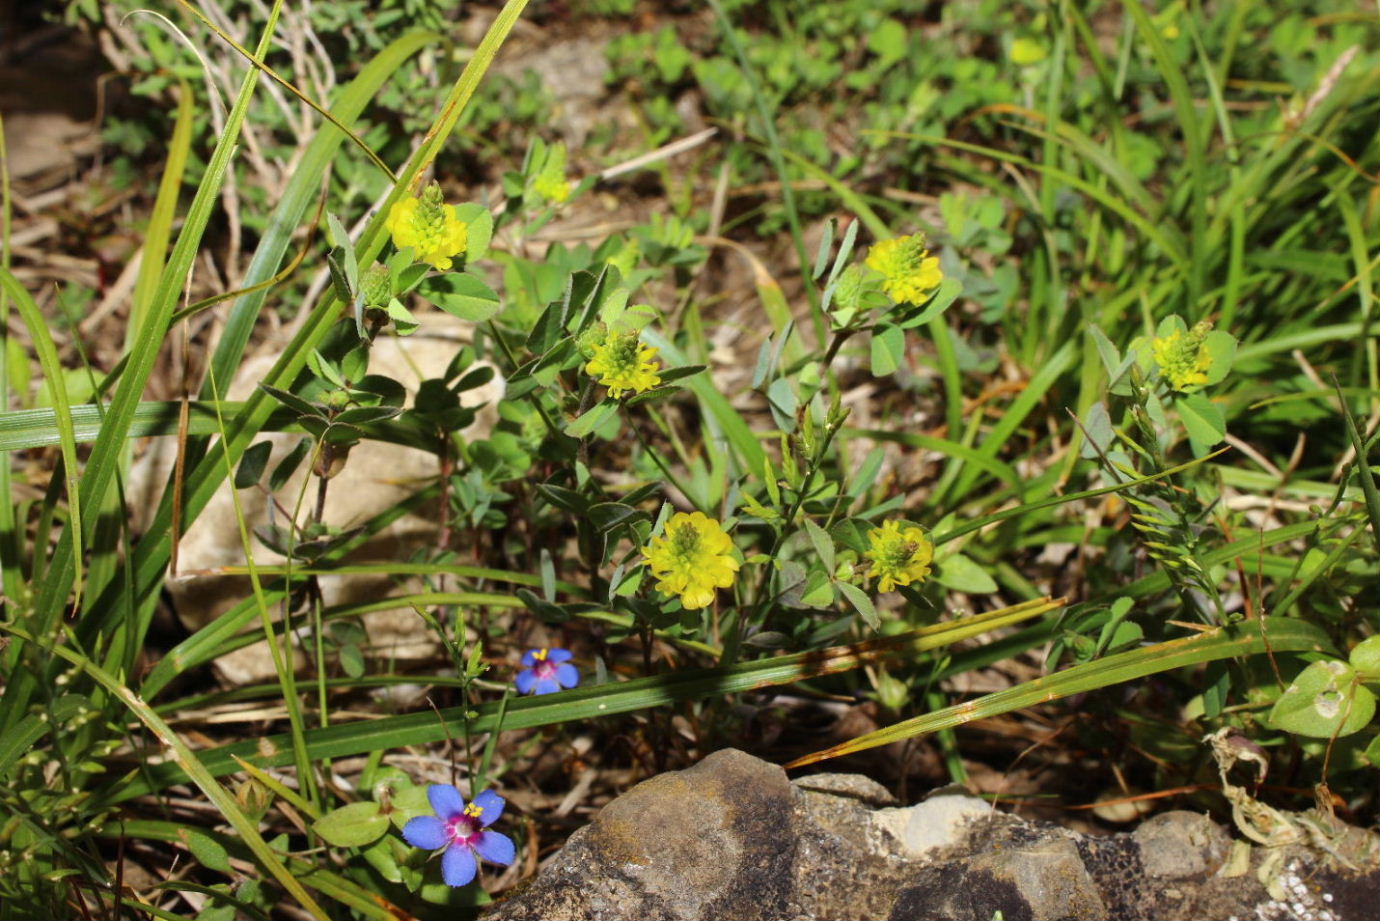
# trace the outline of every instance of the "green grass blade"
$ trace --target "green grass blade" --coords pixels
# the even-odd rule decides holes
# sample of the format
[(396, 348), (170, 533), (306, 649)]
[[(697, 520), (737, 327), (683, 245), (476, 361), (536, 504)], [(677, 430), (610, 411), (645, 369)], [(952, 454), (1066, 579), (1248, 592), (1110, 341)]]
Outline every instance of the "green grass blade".
[[(544, 697), (530, 697), (508, 702), (503, 721), (504, 730), (532, 729), (783, 684), (854, 670), (868, 663), (900, 655), (915, 655), (1057, 610), (1062, 601), (1042, 599), (887, 638), (717, 668), (688, 670), (599, 686), (586, 686)], [(306, 733), (308, 748), (314, 758), (341, 758), (378, 750), (446, 741), (449, 726), (461, 726), (466, 706), (433, 712), (425, 712), (314, 729)], [(202, 752), (202, 763), (215, 777), (238, 770), (237, 756), (264, 768), (291, 764), (288, 736), (277, 735), (245, 743), (235, 743)], [(121, 802), (187, 780), (177, 764), (153, 765), (122, 788), (117, 797)], [(492, 702), (479, 706), (469, 724), (472, 735), (495, 729), (499, 703)]]
[(1372, 533), (1372, 539), (1380, 551), (1380, 493), (1377, 489), (1375, 478), (1367, 458), (1367, 447), (1365, 442), (1357, 428), (1355, 419), (1349, 408), (1339, 394), (1339, 403), (1345, 422), (1346, 430), (1356, 456), (1354, 466), (1365, 500), (1365, 506)]
[[(305, 886), (321, 893), (375, 921), (396, 921), (406, 915), (378, 895), (343, 877), (321, 868), (319, 863), (285, 854), (281, 856), (292, 875)], [(157, 841), (182, 844), (187, 826), (180, 823), (141, 819), (126, 819), (107, 824), (98, 833), (106, 838)], [(208, 829), (199, 829), (203, 833), (211, 836), (232, 856), (244, 859), (251, 853), (243, 843), (231, 836), (218, 834)], [(148, 903), (142, 902), (131, 903), (131, 907), (140, 911), (149, 911)]]
[(1126, 490), (1168, 477), (1203, 463), (1226, 452), (1231, 448), (1221, 448), (1211, 454), (1167, 469), (1156, 474), (1118, 484), (1058, 496), (1029, 503), (970, 520), (941, 534), (935, 535), (933, 539), (936, 546), (983, 528), (994, 523), (1023, 516), (1032, 512), (1074, 501)]
[(1159, 72), (1167, 85), (1184, 141), (1190, 189), (1188, 196), (1190, 216), (1190, 257), (1188, 261), (1188, 289), (1185, 303), (1192, 308), (1197, 306), (1203, 287), (1203, 274), (1213, 254), (1202, 251), (1207, 239), (1207, 206), (1209, 195), (1206, 172), (1204, 132), (1191, 90), (1185, 77), (1183, 67), (1175, 61), (1159, 30), (1154, 24), (1140, 0), (1123, 0), (1123, 6), (1135, 22), (1141, 38), (1149, 47)]
[[(742, 472), (754, 472), (762, 470), (766, 455), (753, 432), (708, 375), (700, 374), (684, 379), (681, 383), (697, 397), (706, 411), (706, 416), (714, 419), (737, 454)], [(671, 366), (692, 364), (679, 348), (651, 329), (642, 331), (642, 339), (656, 348)]]
[(822, 761), (949, 728), (1072, 695), (1095, 690), (1185, 666), (1267, 652), (1332, 651), (1332, 643), (1323, 631), (1309, 623), (1292, 619), (1268, 618), (1210, 630), (1201, 634), (1109, 656), (1004, 690), (886, 727), (825, 750), (811, 754), (784, 765), (788, 769)]
[[(86, 505), (98, 504), (106, 496), (120, 467), (133, 415), (160, 351), (166, 330), (225, 178), (258, 78), (258, 71), (250, 69), (245, 78), (185, 219), (152, 301), (147, 321), (131, 342), (128, 361), (91, 452), (81, 484), (81, 500)], [(68, 597), (77, 568), (78, 548), (86, 548), (94, 522), (85, 522), (79, 535), (72, 529), (63, 530), (36, 599), (35, 610), (38, 632), (45, 636), (58, 619)], [(26, 682), (13, 682), (7, 690), (4, 703), (22, 712), (27, 704), (29, 689)], [(260, 55), (267, 50), (281, 7), (281, 0), (272, 7), (260, 44)], [(110, 605), (110, 615), (122, 620), (124, 604)], [(119, 590), (118, 582), (110, 589)]]
[(193, 107), (194, 93), (185, 79), (178, 78), (179, 98), (162, 175), (141, 246), (141, 261), (132, 296), (126, 346), (145, 324), (163, 269), (191, 144), (194, 111)]
[[(433, 159), (447, 139), (489, 65), (526, 5), (526, 0), (507, 0), (445, 100), (440, 116), (421, 147), (414, 152), (393, 190), (363, 232), (356, 246), (356, 259), (363, 265), (372, 261), (384, 245), (384, 220), (391, 204), (401, 198), (408, 186)], [(340, 305), (332, 290), (327, 292), (312, 310), (263, 383), (288, 389), (310, 354), (339, 317)], [(141, 604), (158, 590), (171, 552), (172, 502), (166, 495), (142, 540), (135, 548), (133, 595)], [(274, 400), (261, 391), (252, 395), (238, 414), (227, 422), (227, 448), (235, 464), (277, 406)], [(210, 500), (224, 476), (223, 462), (203, 455), (186, 472), (183, 515), (186, 522), (194, 519)], [(121, 598), (111, 597), (106, 618), (94, 618), (80, 626), (83, 634), (100, 630), (108, 618), (117, 616)]]
[[(272, 278), (290, 247), (293, 233), (303, 220), (319, 192), (322, 178), (345, 139), (345, 135), (331, 124), (322, 128), (306, 149), (264, 231), (243, 280), (244, 287), (251, 287)], [(410, 57), (427, 44), (436, 41), (440, 36), (427, 32), (413, 32), (400, 37), (382, 50), (361, 69), (358, 75), (340, 90), (332, 110), (337, 120), (348, 126), (353, 124), (387, 79)], [(231, 309), (211, 364), (216, 380), (232, 381), (269, 290), (264, 289), (239, 297)], [(202, 399), (211, 400), (209, 375), (201, 393)]]
[(63, 646), (51, 645), (14, 627), (0, 626), (5, 630), (62, 658), (81, 669), (126, 706), (172, 754), (172, 761), (189, 780), (197, 785), (241, 838), (260, 866), (277, 880), (297, 902), (313, 916), (324, 921), (328, 916), (287, 869), (258, 832), (257, 823), (250, 820), (239, 807), (234, 797), (221, 786), (198, 757), (166, 722), (137, 695), (113, 676), (81, 655)]
[[(1274, 545), (1306, 537), (1314, 533), (1319, 527), (1319, 521), (1309, 520), (1258, 533), (1222, 546), (1203, 554), (1197, 561), (1204, 570), (1240, 558), (1251, 557)], [(1123, 596), (1137, 598), (1165, 590), (1171, 587), (1170, 577), (1161, 569), (1128, 585), (1112, 589), (1110, 597)]]
[(847, 438), (866, 438), (876, 442), (891, 442), (934, 451), (949, 457), (959, 458), (1012, 487), (1023, 502), (1026, 482), (1012, 467), (978, 450), (949, 439), (938, 438), (910, 432), (875, 429), (858, 429), (844, 428), (840, 434)]
[[(61, 538), (70, 544), (84, 530), (80, 511), (82, 500), (82, 478), (76, 452), (76, 442), (66, 384), (66, 377), (46, 320), (30, 295), (8, 270), (0, 270), (0, 285), (7, 296), (13, 300), (28, 330), (40, 365), (48, 383), (54, 406), (53, 413), (63, 463), (69, 520)], [(62, 599), (66, 598), (68, 588), (74, 588), (78, 603), (82, 592), (81, 561), (68, 559), (71, 571), (55, 572), (56, 564), (48, 569), (44, 581), (44, 588), (51, 582), (63, 582)], [(40, 631), (45, 635), (55, 622), (55, 617), (40, 617)]]
[[(995, 460), (1010, 438), (1051, 388), (1055, 386), (1076, 356), (1077, 339), (1070, 339), (1051, 356), (1043, 362), (1019, 395), (1006, 410), (978, 449), (978, 453), (988, 460)], [(972, 466), (963, 471), (955, 482), (954, 490), (958, 496), (967, 496), (980, 475), (984, 472), (983, 468)], [(942, 497), (935, 496), (931, 500), (938, 503)]]
[(1046, 174), (1086, 195), (1090, 199), (1124, 220), (1157, 246), (1181, 269), (1188, 263), (1188, 245), (1178, 229), (1163, 223), (1158, 215), (1143, 214), (1126, 202), (1078, 175), (991, 147), (956, 140), (941, 136), (880, 130), (868, 132), (927, 143), (940, 147), (947, 147), (1010, 163), (1025, 170)]
[[(23, 553), (23, 538), (16, 526), (16, 512), (13, 502), (11, 465), (7, 461), (0, 464), (0, 589), (12, 605), (27, 597), (28, 591), (20, 563)], [(3, 115), (0, 115), (0, 272), (9, 272), (11, 256), (10, 239), (12, 225), (12, 208), (8, 153)], [(10, 409), (9, 327), (9, 299), (6, 290), (0, 287), (0, 416)]]
[[(756, 72), (732, 23), (719, 0), (708, 0), (722, 31), (736, 58), (739, 69), (748, 83), (758, 115), (767, 138), (771, 162), (781, 187), (782, 200), (792, 239), (799, 261), (802, 280), (807, 279), (811, 261), (807, 252), (794, 195), (773, 113)], [(828, 325), (821, 308), (819, 292), (814, 285), (806, 283), (804, 289), (810, 304), (812, 320), (817, 341), (824, 341), (828, 330)]]
[[(13, 451), (62, 444), (57, 411), (44, 408), (0, 413), (0, 451)], [(180, 403), (175, 401), (140, 402), (135, 408), (127, 434), (129, 438), (178, 435)], [(429, 450), (434, 446), (434, 433), (405, 416), (360, 427), (369, 439)], [(217, 406), (228, 416), (243, 411), (244, 402), (207, 400), (188, 403), (188, 434), (193, 435), (211, 435), (217, 432), (215, 419)], [(103, 407), (93, 404), (79, 404), (70, 408), (70, 417), (75, 441), (79, 444), (93, 441), (101, 434)], [(259, 430), (263, 432), (306, 432), (298, 422), (299, 414), (289, 409), (282, 408), (272, 411)]]

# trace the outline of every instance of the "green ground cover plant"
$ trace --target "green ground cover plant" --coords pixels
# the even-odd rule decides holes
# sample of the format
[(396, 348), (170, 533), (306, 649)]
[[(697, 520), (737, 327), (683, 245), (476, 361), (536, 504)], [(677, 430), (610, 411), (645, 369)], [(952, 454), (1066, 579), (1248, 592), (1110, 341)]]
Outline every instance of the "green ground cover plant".
[[(1170, 792), (1228, 814), (1213, 755), (1229, 735), (1268, 753), (1278, 784), (1254, 792), (1281, 807), (1375, 821), (1380, 580), (1380, 384), (1375, 287), (1380, 231), (1377, 18), (1348, 5), (947, 4), (937, 21), (907, 3), (765, 1), (670, 5), (650, 27), (635, 3), (586, 3), (576, 13), (624, 24), (608, 48), (610, 79), (640, 111), (649, 148), (685, 131), (676, 95), (695, 89), (720, 138), (688, 168), (655, 161), (660, 208), (589, 240), (547, 238), (614, 188), (599, 177), (612, 135), (579, 150), (536, 130), (548, 101), (529, 83), (494, 87), (485, 74), (524, 14), (552, 25), (552, 10), (508, 0), (473, 48), (454, 43), (442, 6), (417, 2), (169, 10), (216, 58), (186, 56), (162, 28), (140, 20), (145, 88), (176, 101), (166, 117), (121, 128), (131, 158), (156, 141), (163, 178), (150, 198), (139, 279), (111, 362), (84, 364), (11, 267), (9, 182), (4, 188), (0, 402), (0, 581), (0, 915), (268, 918), (290, 903), (311, 917), (448, 917), (486, 905), (494, 869), (536, 862), (541, 813), (514, 800), (552, 751), (575, 761), (577, 734), (625, 746), (641, 777), (787, 724), (760, 754), (800, 768), (903, 744), (932, 746), (940, 774), (979, 786), (969, 723), (1060, 712), (1086, 790)], [(257, 533), (237, 514), (248, 591), (212, 620), (150, 657), (162, 590), (179, 539), (227, 483), (243, 509), (302, 469), (306, 485)], [(395, 509), (364, 522), (328, 520), (324, 498), (366, 440), (430, 451), (437, 473)], [(448, 314), (469, 331), (444, 372), (412, 390), (376, 368), (380, 342), (416, 335)], [(184, 402), (144, 399), (161, 354), (210, 309), (224, 318)], [(360, 615), (385, 608), (412, 611), (444, 653), (423, 668), (371, 646)], [(138, 534), (127, 490), (136, 438), (175, 440), (179, 462)], [(826, 744), (800, 744), (786, 700), (866, 705), (879, 728)], [(245, 400), (225, 398), (266, 311), (299, 319), (272, 368)], [(237, 285), (193, 300), (187, 279), (212, 234), (246, 247)], [(360, 559), (357, 548), (407, 511), (434, 518), (437, 538), (400, 558)], [(266, 639), (276, 679), (239, 687), (207, 681), (217, 657)], [(194, 715), (248, 701), (276, 708), (262, 735), (219, 730)], [(327, 605), (319, 579), (349, 573), (394, 577), (386, 596)], [(421, 683), (433, 703), (354, 719), (373, 691)], [(753, 266), (744, 315), (713, 285), (727, 249)], [(330, 31), (351, 62), (285, 53), (278, 37)], [(261, 140), (284, 145), (278, 181), (243, 196)], [(298, 438), (286, 461), (269, 463), (268, 433)], [(123, 875), (135, 857), (162, 877), (140, 889)], [(730, 209), (714, 188), (753, 187), (749, 205)], [(223, 107), (197, 84), (235, 77)], [(956, 682), (995, 675), (1001, 689), (965, 693)], [(441, 775), (400, 752), (440, 752)], [(96, 23), (108, 12), (77, 2), (70, 15)], [(498, 382), (501, 395), (482, 408), (471, 397)]]

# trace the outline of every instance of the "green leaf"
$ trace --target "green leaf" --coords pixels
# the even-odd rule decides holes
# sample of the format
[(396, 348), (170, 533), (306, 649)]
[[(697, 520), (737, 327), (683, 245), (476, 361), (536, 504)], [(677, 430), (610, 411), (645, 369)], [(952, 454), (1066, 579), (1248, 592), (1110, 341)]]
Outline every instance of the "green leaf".
[(339, 656), (342, 667), (348, 677), (357, 679), (363, 676), (366, 670), (363, 655), (359, 646), (352, 642), (341, 647), (339, 651)]
[(321, 407), (315, 405), (288, 391), (261, 382), (259, 388), (284, 405), (306, 417), (325, 419), (325, 414)]
[(996, 592), (999, 588), (990, 575), (971, 559), (961, 554), (953, 554), (942, 561), (937, 567), (934, 577), (939, 583), (957, 591), (973, 594), (987, 594)]
[(871, 370), (874, 377), (881, 377), (891, 375), (900, 367), (904, 352), (904, 332), (898, 326), (880, 325), (873, 331), (871, 347)]
[(256, 484), (260, 479), (267, 464), (272, 448), (271, 441), (260, 441), (251, 446), (246, 450), (236, 471), (234, 479), (234, 488), (239, 489), (246, 489)]
[(587, 436), (601, 425), (607, 418), (616, 413), (618, 404), (615, 400), (607, 399), (596, 404), (564, 427), (563, 432), (572, 437), (579, 438)]
[(834, 588), (828, 572), (816, 567), (809, 569), (804, 587), (800, 594), (800, 604), (807, 607), (816, 608), (823, 608), (831, 606), (835, 600)]
[(1310, 664), (1283, 693), (1269, 713), (1268, 723), (1275, 728), (1299, 735), (1324, 738), (1340, 737), (1352, 734), (1365, 726), (1376, 712), (1376, 696), (1361, 684), (1355, 668), (1339, 660), (1325, 660)]
[(946, 278), (932, 296), (918, 313), (912, 316), (908, 316), (897, 325), (902, 329), (910, 329), (928, 323), (943, 314), (955, 301), (962, 292), (963, 288), (962, 284), (957, 278)]
[(467, 225), (467, 239), (465, 257), (467, 263), (484, 258), (488, 251), (493, 229), (493, 220), (488, 209), (481, 205), (473, 203), (466, 203), (455, 206), (456, 216)]
[(1237, 339), (1224, 331), (1212, 331), (1207, 334), (1202, 344), (1212, 357), (1212, 361), (1206, 372), (1208, 386), (1220, 382), (1228, 375), (1235, 357), (1237, 346)]
[(191, 829), (185, 829), (182, 836), (192, 854), (203, 866), (216, 871), (228, 874), (232, 872), (227, 851), (221, 844), (205, 833)]
[(804, 524), (806, 532), (818, 558), (824, 567), (825, 571), (832, 573), (835, 568), (835, 550), (832, 537), (810, 519), (805, 519)]
[(372, 843), (382, 836), (388, 828), (389, 820), (382, 812), (379, 804), (371, 801), (359, 801), (336, 809), (324, 815), (312, 824), (313, 831), (329, 844), (339, 847), (361, 847)]
[(499, 296), (486, 284), (475, 276), (464, 273), (449, 273), (429, 277), (419, 284), (416, 290), (420, 296), (456, 317), (478, 323), (487, 321), (497, 313), (499, 308)]
[(1349, 662), (1363, 681), (1374, 681), (1380, 678), (1380, 635), (1369, 637), (1352, 648), (1349, 657)]
[(1198, 448), (1204, 449), (1195, 453), (1200, 454), (1222, 441), (1225, 435), (1225, 421), (1221, 410), (1206, 397), (1199, 393), (1187, 395), (1176, 402), (1180, 417), (1190, 438)]
[(1115, 434), (1105, 403), (1099, 400), (1093, 403), (1080, 421), (1084, 437), (1084, 441), (1080, 449), (1080, 456), (1089, 459), (1096, 459), (1100, 453), (1104, 455), (1111, 447)]
[(795, 416), (799, 404), (795, 393), (788, 380), (784, 377), (775, 379), (769, 386), (767, 394), (770, 407), (779, 426), (784, 431), (790, 431), (794, 430)]
[(348, 267), (351, 252), (345, 248), (337, 246), (332, 248), (327, 255), (327, 263), (331, 280), (337, 297), (344, 303), (348, 304), (354, 302), (354, 292), (356, 288), (350, 282)]
[(854, 584), (840, 581), (836, 583), (837, 588), (862, 617), (869, 628), (876, 630), (880, 628), (880, 619), (871, 598), (867, 594)]
[(274, 469), (270, 477), (269, 487), (270, 491), (276, 492), (284, 486), (295, 472), (312, 448), (312, 440), (308, 438), (302, 438)]
[(867, 39), (868, 49), (878, 57), (878, 66), (883, 69), (890, 67), (898, 62), (905, 56), (907, 48), (907, 29), (902, 23), (892, 18), (883, 19), (871, 32)]
[(836, 226), (836, 218), (830, 218), (825, 224), (823, 234), (821, 238), (811, 278), (817, 280), (821, 277), (828, 266), (828, 261), (833, 243)]

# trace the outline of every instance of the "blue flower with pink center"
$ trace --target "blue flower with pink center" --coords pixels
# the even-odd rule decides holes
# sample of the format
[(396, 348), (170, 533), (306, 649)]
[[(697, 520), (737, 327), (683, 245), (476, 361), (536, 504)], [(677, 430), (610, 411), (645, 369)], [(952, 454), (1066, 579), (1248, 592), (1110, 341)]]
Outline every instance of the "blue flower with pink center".
[(578, 670), (568, 662), (574, 656), (569, 650), (558, 648), (529, 649), (522, 657), (521, 662), (525, 668), (515, 677), (516, 688), (520, 694), (534, 693), (538, 695), (553, 693), (563, 688), (575, 688), (580, 682)]
[(491, 790), (480, 792), (468, 806), (456, 787), (449, 785), (430, 785), (427, 792), (428, 799), (436, 815), (415, 817), (407, 822), (402, 831), (403, 837), (412, 846), (432, 851), (444, 848), (441, 867), (444, 882), (453, 887), (464, 887), (476, 877), (478, 859), (504, 866), (510, 865), (516, 857), (515, 843), (507, 836), (487, 828), (501, 816), (506, 801)]

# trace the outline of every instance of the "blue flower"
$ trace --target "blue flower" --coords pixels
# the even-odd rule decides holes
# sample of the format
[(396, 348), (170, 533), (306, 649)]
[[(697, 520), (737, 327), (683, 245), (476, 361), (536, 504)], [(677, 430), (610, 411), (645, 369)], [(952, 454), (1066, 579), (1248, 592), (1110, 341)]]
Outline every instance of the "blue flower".
[(477, 871), (476, 856), (494, 864), (506, 866), (512, 863), (516, 855), (515, 844), (506, 835), (486, 829), (504, 812), (505, 800), (490, 790), (483, 791), (467, 806), (457, 787), (449, 785), (430, 785), (427, 792), (429, 802), (437, 815), (415, 817), (407, 822), (402, 831), (403, 836), (410, 845), (427, 850), (445, 849), (441, 864), (443, 880), (452, 887), (463, 887), (473, 880)]
[(573, 688), (579, 684), (579, 674), (576, 668), (567, 662), (574, 656), (569, 650), (558, 648), (529, 649), (523, 656), (521, 662), (526, 668), (516, 676), (516, 687), (520, 694), (534, 693), (539, 695), (553, 693), (563, 688)]

